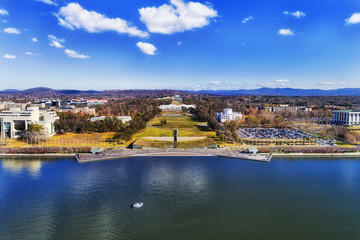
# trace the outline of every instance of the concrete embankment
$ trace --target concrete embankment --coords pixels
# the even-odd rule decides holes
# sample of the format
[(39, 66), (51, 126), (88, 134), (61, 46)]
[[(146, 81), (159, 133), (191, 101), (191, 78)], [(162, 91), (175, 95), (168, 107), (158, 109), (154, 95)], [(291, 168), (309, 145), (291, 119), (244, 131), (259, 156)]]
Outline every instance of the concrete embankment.
[(36, 157), (43, 158), (74, 158), (75, 156), (75, 154), (73, 153), (46, 153), (44, 154), (0, 154), (0, 158), (20, 158), (18, 157), (25, 158), (32, 158)]
[(80, 163), (108, 160), (112, 159), (132, 157), (147, 156), (155, 156), (159, 157), (170, 156), (210, 156), (221, 157), (234, 158), (238, 159), (256, 161), (265, 162), (269, 162), (271, 159), (271, 154), (261, 155), (263, 154), (254, 155), (246, 154), (236, 150), (226, 149), (209, 150), (193, 149), (167, 149), (145, 150), (134, 150), (126, 149), (126, 150), (107, 152), (100, 154), (96, 155), (84, 154), (77, 154), (76, 157), (77, 161)]
[(352, 153), (275, 153), (274, 152), (273, 157), (295, 157), (293, 158), (302, 157), (326, 157), (324, 158), (334, 157), (338, 158), (343, 157), (349, 157), (360, 158), (360, 152), (354, 152)]

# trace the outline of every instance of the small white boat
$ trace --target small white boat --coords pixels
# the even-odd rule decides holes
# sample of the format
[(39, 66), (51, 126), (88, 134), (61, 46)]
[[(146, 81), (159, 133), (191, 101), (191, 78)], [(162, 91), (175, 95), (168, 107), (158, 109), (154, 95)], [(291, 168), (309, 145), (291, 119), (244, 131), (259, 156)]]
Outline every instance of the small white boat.
[(136, 203), (135, 203), (131, 206), (134, 208), (139, 208), (143, 206), (143, 202), (138, 202)]

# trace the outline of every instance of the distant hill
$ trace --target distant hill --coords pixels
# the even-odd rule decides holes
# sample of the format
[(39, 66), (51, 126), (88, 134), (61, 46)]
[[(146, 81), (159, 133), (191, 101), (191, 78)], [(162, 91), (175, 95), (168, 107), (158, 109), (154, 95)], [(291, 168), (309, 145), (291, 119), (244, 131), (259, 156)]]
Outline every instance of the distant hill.
[(174, 90), (161, 89), (159, 90), (143, 90), (139, 89), (123, 90), (106, 90), (102, 91), (90, 90), (63, 89), (58, 90), (49, 88), (41, 87), (33, 88), (23, 90), (9, 89), (1, 91), (0, 90), (0, 94), (12, 95), (17, 97), (22, 96), (29, 96), (41, 98), (51, 97), (72, 96), (96, 97), (99, 98), (107, 96), (122, 97), (131, 96), (129, 97), (140, 96), (152, 97), (165, 96), (172, 96), (176, 94), (184, 95), (189, 94), (189, 92)]
[(21, 90), (13, 89), (6, 89), (1, 91), (0, 92), (1, 93), (15, 93), (20, 91)]
[(29, 95), (37, 97), (51, 97), (68, 95), (79, 96), (96, 96), (94, 97), (111, 96), (123, 97), (126, 96), (147, 96), (151, 97), (158, 96), (172, 96), (176, 94), (184, 95), (191, 94), (204, 94), (225, 96), (248, 95), (258, 95), (281, 96), (360, 96), (360, 88), (347, 88), (330, 90), (312, 89), (277, 88), (242, 89), (236, 90), (204, 90), (196, 91), (174, 90), (163, 89), (155, 90), (143, 90), (139, 89), (123, 90), (107, 90), (103, 91), (89, 90), (63, 89), (58, 90), (42, 87), (23, 90), (7, 89), (0, 92), (0, 94), (4, 94), (18, 96), (24, 95), (29, 96)]
[(229, 90), (205, 90), (195, 91), (195, 93), (207, 94), (216, 95), (224, 95), (228, 96), (237, 95), (258, 95), (281, 96), (360, 96), (360, 88), (347, 88), (330, 90), (312, 89), (305, 89), (283, 88), (262, 88), (258, 89), (254, 89), (248, 90), (249, 89)]

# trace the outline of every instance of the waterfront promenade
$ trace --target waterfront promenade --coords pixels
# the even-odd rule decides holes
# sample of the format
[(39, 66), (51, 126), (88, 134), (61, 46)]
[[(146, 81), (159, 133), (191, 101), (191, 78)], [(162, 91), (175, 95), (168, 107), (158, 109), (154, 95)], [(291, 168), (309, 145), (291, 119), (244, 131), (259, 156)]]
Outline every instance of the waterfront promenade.
[(114, 150), (106, 151), (100, 154), (90, 155), (92, 154), (76, 154), (76, 158), (79, 163), (84, 163), (88, 162), (108, 160), (112, 159), (132, 157), (145, 156), (155, 156), (159, 157), (168, 156), (211, 156), (233, 158), (245, 160), (257, 161), (262, 162), (270, 162), (272, 155), (270, 154), (259, 154), (255, 155), (244, 153), (238, 150), (232, 149), (175, 149), (153, 149), (149, 150), (135, 149), (123, 149), (121, 150)]

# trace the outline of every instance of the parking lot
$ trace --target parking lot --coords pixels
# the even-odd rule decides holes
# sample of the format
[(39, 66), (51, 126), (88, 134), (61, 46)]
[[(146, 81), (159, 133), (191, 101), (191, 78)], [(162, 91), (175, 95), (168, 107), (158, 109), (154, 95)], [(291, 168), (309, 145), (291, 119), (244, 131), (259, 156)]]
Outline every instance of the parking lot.
[(296, 139), (311, 138), (315, 137), (313, 134), (305, 133), (301, 131), (292, 129), (288, 129), (268, 128), (243, 128), (238, 131), (248, 138), (259, 139)]
[(288, 129), (268, 128), (242, 128), (237, 130), (240, 138), (248, 138), (256, 140), (271, 139), (277, 139), (282, 140), (291, 139), (298, 140), (313, 139), (312, 142), (316, 145), (334, 145), (335, 140), (330, 140), (319, 138), (315, 135), (308, 133), (303, 132), (299, 130), (293, 129)]

